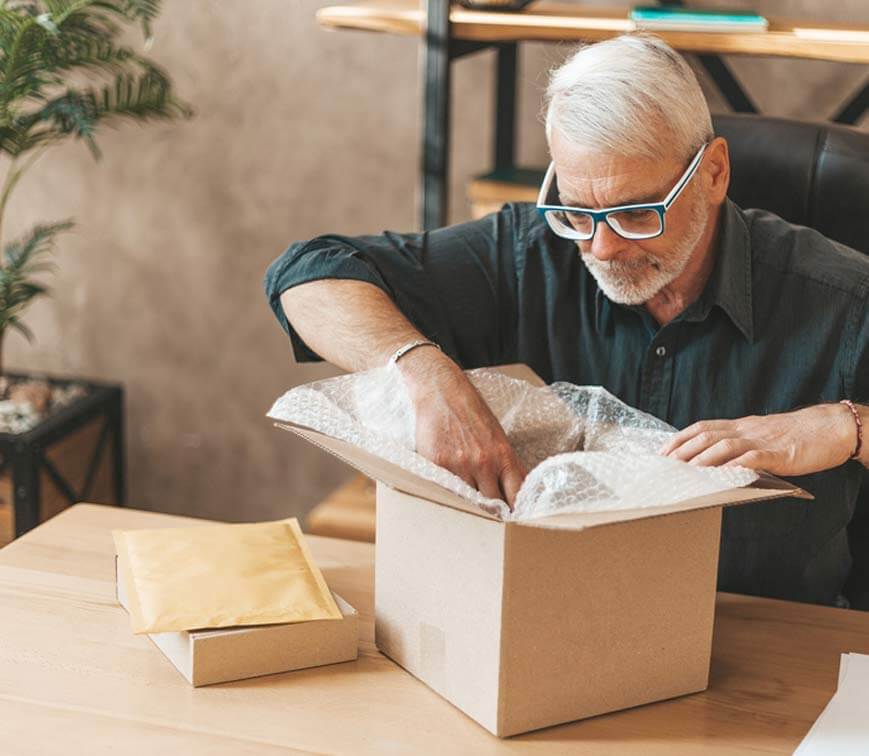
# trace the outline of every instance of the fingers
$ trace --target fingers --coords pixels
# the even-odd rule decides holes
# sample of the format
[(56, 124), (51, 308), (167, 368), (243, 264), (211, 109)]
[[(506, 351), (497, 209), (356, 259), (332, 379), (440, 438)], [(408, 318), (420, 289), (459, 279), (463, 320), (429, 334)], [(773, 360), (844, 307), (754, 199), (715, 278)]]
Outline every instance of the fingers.
[(776, 456), (773, 452), (757, 448), (757, 439), (738, 436), (735, 421), (704, 421), (690, 426), (677, 434), (659, 450), (659, 454), (700, 466), (743, 466), (751, 469), (772, 471), (776, 464)]
[(691, 458), (689, 464), (703, 466), (714, 466), (723, 465), (752, 451), (752, 443), (745, 439), (724, 438), (715, 442)]
[(674, 448), (665, 456), (699, 466), (717, 466), (726, 464), (752, 451), (756, 451), (753, 440), (745, 438), (734, 437), (731, 430), (701, 431)]
[(475, 478), (467, 467), (455, 465), (446, 460), (443, 459), (439, 460), (435, 460), (435, 463), (462, 479), (466, 483), (473, 488), (477, 489), (477, 482)]
[(491, 459), (489, 466), (478, 468), (474, 474), (477, 483), (476, 487), (484, 495), (490, 498), (504, 500), (512, 511), (516, 496), (526, 474), (524, 467), (510, 444), (505, 440), (504, 444), (498, 445), (498, 450)]
[(719, 433), (715, 433), (708, 431), (702, 431), (690, 437), (667, 453), (666, 456), (683, 461), (688, 462), (720, 441), (723, 436)]
[(511, 510), (514, 508), (515, 500), (527, 473), (521, 463), (516, 459), (515, 463), (510, 464), (501, 474), (500, 483), (504, 501), (506, 501)]
[(524, 467), (506, 437), (501, 442), (495, 441), (488, 445), (493, 451), (485, 451), (481, 448), (470, 451), (464, 446), (455, 444), (442, 448), (434, 457), (433, 461), (459, 477), (486, 497), (507, 502), (511, 509), (526, 474)]
[(753, 449), (725, 463), (725, 466), (740, 466), (754, 470), (770, 472), (774, 474), (781, 474), (776, 465), (775, 455), (766, 451)]
[(486, 497), (494, 499), (503, 499), (502, 493), (497, 476), (493, 474), (488, 470), (481, 470), (476, 473), (476, 481), (475, 488)]
[(418, 390), (414, 396), (416, 415), (416, 451), (436, 464), (450, 471), (487, 498), (504, 501), (512, 508), (517, 493), (527, 473), (494, 414), (465, 375), (460, 372), (447, 384), (439, 384), (427, 391)]
[[(686, 443), (703, 434), (711, 434), (719, 432), (732, 426), (732, 421), (726, 420), (706, 420), (692, 424), (676, 434), (665, 444), (659, 449), (658, 453), (665, 456), (671, 456), (673, 452)], [(711, 438), (706, 437), (707, 446)], [(678, 458), (683, 459), (680, 455)]]
[[(735, 463), (734, 460), (741, 458), (753, 451), (757, 451), (755, 442), (739, 433), (738, 421), (728, 420), (706, 420), (695, 423), (676, 434), (659, 450), (659, 454), (698, 466), (716, 466)], [(757, 464), (758, 457), (755, 455), (748, 458)]]

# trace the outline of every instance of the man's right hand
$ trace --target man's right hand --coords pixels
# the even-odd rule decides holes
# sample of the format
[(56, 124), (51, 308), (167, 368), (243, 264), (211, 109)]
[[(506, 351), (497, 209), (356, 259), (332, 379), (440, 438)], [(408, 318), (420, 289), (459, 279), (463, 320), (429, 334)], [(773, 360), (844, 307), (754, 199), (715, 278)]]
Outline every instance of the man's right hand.
[[(433, 347), (420, 347), (405, 354), (396, 364), (405, 378), (416, 413), (416, 449), (422, 455), (456, 474), (487, 497), (505, 500), (511, 508), (526, 473), (499, 423), (461, 369), (445, 355)], [(287, 318), (307, 344), (323, 358), (348, 371), (360, 371), (382, 366), (398, 345), (425, 338), (401, 313), (386, 293), (376, 286), (363, 281), (326, 279), (308, 282), (282, 292), (281, 301)]]
[(489, 498), (505, 500), (512, 510), (516, 495), (527, 473), (498, 421), (463, 371), (448, 357), (432, 347), (420, 347), (408, 353), (397, 364), (404, 377), (416, 414), (416, 449), (418, 453), (452, 472)]

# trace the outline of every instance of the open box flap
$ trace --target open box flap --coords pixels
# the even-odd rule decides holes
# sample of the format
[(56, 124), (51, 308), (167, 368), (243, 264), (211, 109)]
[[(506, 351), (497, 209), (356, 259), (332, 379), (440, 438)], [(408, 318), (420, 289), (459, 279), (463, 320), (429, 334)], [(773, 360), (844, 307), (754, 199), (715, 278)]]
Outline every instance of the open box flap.
[(802, 489), (763, 472), (760, 478), (749, 486), (727, 490), (685, 500), (664, 506), (595, 512), (563, 514), (517, 523), (522, 526), (558, 529), (579, 530), (622, 522), (720, 506), (728, 506), (779, 498), (790, 497), (811, 500), (815, 497)]
[[(397, 490), (491, 520), (499, 521), (499, 518), (444, 487), (406, 470), (395, 464), (342, 440), (327, 435), (309, 427), (286, 421), (276, 420), (274, 425), (302, 437), (368, 476)], [(535, 387), (546, 386), (545, 381), (532, 369), (524, 363), (512, 363), (491, 368), (513, 378), (523, 380)]]
[[(513, 524), (520, 526), (576, 530), (685, 511), (785, 497), (812, 499), (811, 495), (801, 489), (764, 472), (752, 485), (689, 499), (666, 506), (595, 512), (563, 514)], [(499, 519), (457, 494), (441, 486), (404, 469), (397, 465), (346, 442), (295, 424), (279, 422), (275, 426), (295, 433), (350, 465), (369, 477), (405, 493), (491, 520)]]
[[(795, 486), (767, 473), (761, 473), (759, 479), (749, 486), (688, 499), (666, 506), (555, 515), (511, 524), (518, 526), (577, 530), (686, 511), (786, 497), (813, 499), (812, 495)], [(365, 450), (307, 427), (284, 421), (276, 421), (275, 425), (302, 437), (350, 465), (369, 477), (402, 492), (491, 520), (501, 521), (497, 518), (456, 493)], [(524, 380), (535, 386), (546, 386), (545, 382), (528, 365), (517, 363), (492, 368), (511, 377)]]
[(395, 464), (346, 442), (305, 427), (285, 422), (275, 422), (277, 427), (293, 432), (355, 468), (367, 476), (405, 493), (489, 519), (498, 520), (495, 516), (483, 510), (474, 503), (439, 485), (402, 468)]

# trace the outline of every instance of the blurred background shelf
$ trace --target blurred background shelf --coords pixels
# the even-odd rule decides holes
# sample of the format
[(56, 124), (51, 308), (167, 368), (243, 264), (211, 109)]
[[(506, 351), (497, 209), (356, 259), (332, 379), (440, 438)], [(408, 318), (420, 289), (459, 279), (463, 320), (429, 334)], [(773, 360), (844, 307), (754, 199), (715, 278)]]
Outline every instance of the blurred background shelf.
[[(491, 209), (495, 203), (472, 197), (501, 192), (505, 200), (520, 200), (531, 171), (516, 168), (516, 79), (519, 41), (563, 42), (598, 41), (632, 31), (635, 25), (628, 17), (629, 7), (599, 8), (541, 0), (518, 12), (471, 10), (443, 0), (367, 0), (355, 3), (324, 7), (317, 12), (317, 21), (323, 28), (361, 30), (420, 37), (422, 41), (424, 92), (421, 144), (422, 161), (419, 224), (425, 230), (447, 225), (447, 194), (450, 144), (451, 64), (463, 56), (487, 49), (497, 50), (495, 85), (495, 120), (492, 155), (493, 173), (476, 180), (469, 188), (470, 200)], [(767, 32), (655, 32), (676, 49), (696, 56), (734, 112), (755, 114), (759, 110), (721, 56), (726, 54), (785, 57), (869, 65), (869, 26), (814, 20), (770, 17)], [(854, 125), (869, 107), (869, 78), (838, 109), (830, 120)], [(672, 0), (661, 5), (682, 5), (681, 0)], [(506, 173), (522, 180), (501, 180)], [(508, 187), (516, 188), (519, 193), (503, 194)], [(474, 204), (475, 218), (482, 213)]]
[(375, 482), (361, 474), (357, 474), (348, 482), (337, 489), (309, 512), (306, 519), (305, 532), (316, 535), (368, 542), (375, 542)]
[(540, 186), (544, 177), (545, 169), (514, 168), (499, 170), (472, 179), (467, 188), (467, 197), (471, 206), (471, 214), (474, 219), (480, 218), (489, 213), (498, 211), (505, 202), (536, 202)]
[[(687, 52), (781, 56), (855, 63), (869, 63), (869, 27), (816, 20), (769, 17), (768, 32), (713, 32), (655, 31), (675, 49)], [(629, 6), (600, 8), (541, 0), (518, 12), (472, 10), (456, 5), (451, 8), (449, 18), (453, 39), (482, 42), (542, 41), (598, 41), (636, 30), (629, 16)], [(415, 0), (365, 0), (357, 3), (321, 8), (316, 18), (323, 27), (337, 29), (354, 29), (406, 35), (421, 36), (426, 20), (425, 6)]]

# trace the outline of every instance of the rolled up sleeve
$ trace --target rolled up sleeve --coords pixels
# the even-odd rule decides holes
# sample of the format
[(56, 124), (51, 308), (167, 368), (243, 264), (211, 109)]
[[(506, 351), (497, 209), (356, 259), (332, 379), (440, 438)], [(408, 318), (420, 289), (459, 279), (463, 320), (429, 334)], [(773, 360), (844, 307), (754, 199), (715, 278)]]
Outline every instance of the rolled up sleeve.
[(415, 233), (387, 233), (358, 237), (328, 235), (293, 244), (269, 266), (264, 282), (267, 299), (282, 328), (289, 335), (295, 357), (299, 362), (321, 359), (301, 338), (286, 317), (279, 299), (285, 290), (314, 280), (333, 279), (356, 280), (372, 284), (384, 291), (423, 335), (439, 343), (462, 367), (469, 368), (514, 361), (516, 349), (516, 255), (522, 244), (521, 206), (505, 205), (501, 210), (479, 220), (427, 232)]

